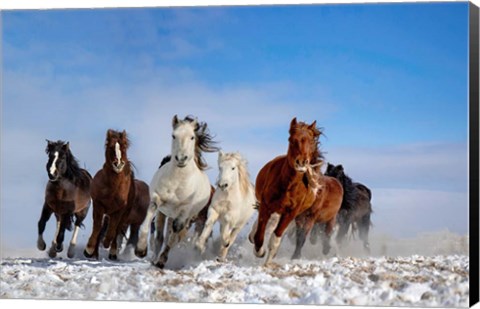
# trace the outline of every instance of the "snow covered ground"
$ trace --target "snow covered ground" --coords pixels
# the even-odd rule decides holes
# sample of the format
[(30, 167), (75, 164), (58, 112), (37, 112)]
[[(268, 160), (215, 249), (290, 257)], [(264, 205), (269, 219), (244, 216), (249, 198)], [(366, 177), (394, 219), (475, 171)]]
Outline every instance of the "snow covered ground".
[(469, 291), (469, 276), (468, 237), (445, 232), (438, 234), (424, 235), (414, 239), (394, 240), (381, 236), (372, 236), (372, 254), (368, 257), (362, 252), (360, 244), (353, 242), (335, 254), (324, 257), (319, 254), (320, 248), (307, 242), (303, 251), (303, 259), (290, 261), (293, 246), (288, 237), (284, 239), (274, 266), (266, 268), (262, 266), (264, 260), (253, 257), (251, 244), (243, 237), (232, 247), (227, 263), (218, 263), (214, 260), (217, 243), (210, 241), (209, 250), (203, 258), (186, 242), (172, 251), (165, 270), (153, 267), (147, 260), (136, 259), (128, 249), (117, 262), (107, 261), (105, 252), (99, 261), (86, 260), (81, 255), (82, 248), (78, 248), (78, 258), (68, 260), (63, 253), (56, 259), (47, 258), (45, 253), (11, 252), (2, 258), (1, 266), (0, 299), (11, 299), (131, 300), (136, 301), (254, 303), (285, 304), (296, 304), (431, 307), (468, 307)]

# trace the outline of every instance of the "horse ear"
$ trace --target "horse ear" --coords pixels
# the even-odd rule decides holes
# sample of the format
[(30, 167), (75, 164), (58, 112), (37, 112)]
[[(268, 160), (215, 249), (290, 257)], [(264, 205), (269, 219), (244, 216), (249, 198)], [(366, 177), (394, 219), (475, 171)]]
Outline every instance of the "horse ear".
[(69, 143), (67, 140), (67, 142), (63, 144), (62, 148), (66, 151), (70, 150), (69, 149)]
[(341, 171), (344, 171), (344, 169), (342, 165), (341, 164), (337, 166), (337, 169)]
[(107, 132), (107, 138), (111, 137), (112, 133), (113, 135), (113, 130), (112, 129), (108, 129)]
[(294, 117), (291, 122), (290, 124), (290, 128), (292, 128), (297, 125), (297, 119), (298, 118)]
[(195, 129), (196, 132), (200, 127), (199, 122), (198, 124), (198, 120), (199, 119), (195, 118), (194, 119), (192, 122), (192, 124)]
[(178, 124), (179, 122), (177, 114), (176, 116), (175, 114), (172, 120), (172, 127), (175, 128)]
[(53, 142), (47, 139), (46, 140), (47, 144), (49, 145), (53, 144)]

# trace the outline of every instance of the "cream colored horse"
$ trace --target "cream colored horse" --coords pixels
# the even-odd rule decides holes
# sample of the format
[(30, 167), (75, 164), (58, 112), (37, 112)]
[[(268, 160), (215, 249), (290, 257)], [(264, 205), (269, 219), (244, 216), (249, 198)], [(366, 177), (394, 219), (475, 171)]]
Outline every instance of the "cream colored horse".
[(209, 236), (216, 221), (219, 220), (220, 224), (221, 244), (217, 260), (224, 261), (230, 248), (241, 230), (253, 214), (255, 203), (255, 193), (254, 188), (250, 181), (247, 166), (247, 162), (237, 153), (224, 153), (220, 151), (218, 157), (219, 174), (217, 182), (217, 188), (212, 198), (212, 202), (208, 210), (208, 217), (204, 228), (200, 236), (195, 243), (197, 249), (203, 253), (206, 245), (206, 241)]
[[(150, 196), (151, 200), (147, 215), (140, 229), (140, 235), (135, 252), (136, 256), (143, 257), (147, 252), (147, 238), (153, 218), (156, 215), (156, 224), (157, 236), (155, 240), (154, 264), (162, 269), (165, 265), (168, 259), (169, 250), (179, 242), (186, 233), (192, 221), (209, 202), (211, 191), (211, 185), (205, 170), (207, 165), (202, 156), (202, 152), (213, 152), (218, 151), (207, 130), (207, 125), (199, 122), (195, 119), (190, 117), (180, 120), (175, 115), (172, 121), (173, 130), (172, 135), (171, 160), (159, 168), (154, 175), (150, 185)], [(163, 233), (165, 222), (167, 222), (167, 231), (166, 235), (167, 243), (160, 255), (163, 242)]]

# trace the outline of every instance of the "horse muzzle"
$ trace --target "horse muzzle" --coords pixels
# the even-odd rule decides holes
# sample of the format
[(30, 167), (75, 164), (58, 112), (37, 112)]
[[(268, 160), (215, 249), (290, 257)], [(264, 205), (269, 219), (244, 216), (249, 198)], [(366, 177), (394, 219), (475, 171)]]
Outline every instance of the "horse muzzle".
[(121, 163), (114, 163), (112, 164), (113, 170), (117, 173), (123, 172), (122, 171), (125, 165), (125, 162), (121, 161), (119, 162)]

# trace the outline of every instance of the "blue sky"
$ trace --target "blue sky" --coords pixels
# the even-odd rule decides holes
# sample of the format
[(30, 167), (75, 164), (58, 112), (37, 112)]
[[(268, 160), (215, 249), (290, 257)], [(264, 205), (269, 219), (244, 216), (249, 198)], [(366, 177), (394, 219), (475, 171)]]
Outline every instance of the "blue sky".
[[(240, 151), (249, 161), (252, 181), (263, 164), (287, 149), (288, 122), (294, 117), (309, 122), (316, 120), (325, 131), (322, 148), (330, 162), (343, 164), (349, 175), (373, 188), (376, 227), (401, 236), (431, 230), (446, 229), (465, 234), (468, 229), (467, 181), (468, 3), (369, 4), (242, 7), (52, 10), (2, 11), (3, 93), (1, 130), (2, 134), (2, 238), (16, 237), (28, 245), (33, 242), (46, 180), (44, 138), (69, 140), (74, 154), (93, 174), (102, 166), (105, 131), (109, 128), (126, 129), (133, 142), (129, 155), (138, 168), (137, 175), (148, 183), (162, 157), (169, 152), (170, 122), (174, 114), (181, 116), (192, 114), (207, 122), (225, 151)], [(395, 231), (388, 231), (396, 212), (402, 212), (401, 198), (409, 194), (420, 215), (406, 218)], [(30, 213), (31, 237), (17, 235), (13, 228), (19, 223), (18, 207), (25, 207)], [(208, 172), (212, 182), (216, 176), (216, 156), (207, 157), (212, 169)], [(438, 217), (423, 223), (433, 209)], [(439, 194), (448, 196), (438, 201)]]

